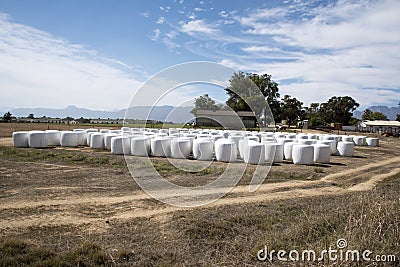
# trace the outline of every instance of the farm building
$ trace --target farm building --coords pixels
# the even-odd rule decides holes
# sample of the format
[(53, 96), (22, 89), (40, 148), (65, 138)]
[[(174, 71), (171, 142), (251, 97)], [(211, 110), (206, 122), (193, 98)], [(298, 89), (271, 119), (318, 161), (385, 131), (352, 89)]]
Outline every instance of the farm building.
[(360, 122), (357, 126), (359, 131), (365, 132), (382, 133), (388, 133), (399, 134), (400, 130), (400, 122), (398, 121), (385, 121), (377, 120), (375, 121), (364, 121)]
[(229, 110), (219, 110), (215, 111), (211, 110), (197, 110), (196, 115), (195, 113), (196, 119), (196, 126), (216, 127), (223, 126), (228, 129), (240, 129), (244, 127), (247, 128), (255, 128), (257, 125), (257, 121), (256, 117), (254, 113), (249, 111), (242, 111), (236, 112)]

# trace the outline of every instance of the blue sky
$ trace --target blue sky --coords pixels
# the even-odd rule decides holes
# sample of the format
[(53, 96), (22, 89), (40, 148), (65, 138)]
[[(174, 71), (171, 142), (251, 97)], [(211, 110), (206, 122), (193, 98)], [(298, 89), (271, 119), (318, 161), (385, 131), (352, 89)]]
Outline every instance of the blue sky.
[[(298, 98), (307, 105), (311, 102), (322, 102), (335, 95), (351, 95), (364, 107), (376, 104), (396, 106), (400, 99), (400, 1), (395, 0), (303, 1), (296, 0), (274, 1), (191, 1), (186, 0), (156, 1), (90, 1), (60, 0), (56, 1), (0, 0), (0, 107), (47, 107), (60, 108), (69, 105), (106, 110), (121, 109), (129, 105), (130, 99), (146, 79), (165, 68), (181, 63), (192, 61), (210, 61), (225, 64), (235, 69), (250, 72), (271, 74), (273, 79), (279, 83), (281, 94), (289, 94)], [(222, 102), (226, 96), (221, 87), (184, 88), (166, 97), (162, 104), (181, 105), (190, 103), (193, 98), (206, 92)], [(151, 104), (144, 97), (143, 105)]]

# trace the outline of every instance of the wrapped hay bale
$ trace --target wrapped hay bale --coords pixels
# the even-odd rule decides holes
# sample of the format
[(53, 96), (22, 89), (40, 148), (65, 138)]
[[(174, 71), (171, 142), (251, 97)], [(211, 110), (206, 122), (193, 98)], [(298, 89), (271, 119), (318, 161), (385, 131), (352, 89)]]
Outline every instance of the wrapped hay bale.
[(322, 144), (314, 144), (314, 162), (321, 163), (329, 163), (330, 161), (331, 150), (330, 149), (330, 145)]
[(296, 142), (288, 142), (284, 144), (284, 158), (287, 160), (292, 160), (292, 151), (293, 145), (299, 144)]
[(90, 144), (90, 148), (95, 149), (104, 149), (104, 134), (102, 133), (92, 133), (90, 139), (91, 137)]
[(365, 139), (367, 146), (369, 146), (375, 147), (379, 146), (379, 139), (377, 138), (366, 138), (366, 141)]
[(133, 137), (131, 140), (131, 154), (135, 156), (147, 156), (150, 154), (151, 148), (151, 140), (147, 137)]
[(267, 143), (263, 143), (265, 148), (265, 160), (268, 162), (275, 163), (279, 163), (283, 161), (283, 145), (278, 143), (273, 143), (265, 142)]
[(46, 131), (48, 142), (48, 146), (60, 146), (60, 139), (61, 135), (60, 131), (56, 130), (46, 130), (45, 133)]
[(20, 147), (24, 148), (29, 147), (29, 141), (28, 143), (29, 136), (29, 132), (27, 131), (19, 131), (17, 132), (13, 132), (12, 136), (13, 144), (16, 147)]
[(174, 158), (184, 159), (185, 158), (189, 158), (191, 151), (191, 146), (190, 148), (191, 141), (188, 139), (181, 139), (177, 138), (179, 139), (173, 139), (171, 142), (171, 157)]
[(353, 141), (356, 146), (363, 146), (365, 142), (366, 136), (353, 136)]
[(314, 147), (311, 145), (306, 145), (298, 144), (293, 146), (292, 153), (293, 163), (297, 165), (313, 165), (314, 159)]
[(193, 141), (193, 158), (199, 160), (204, 160), (208, 161), (212, 160), (213, 154), (213, 147), (214, 145), (211, 139), (196, 139), (194, 140)]
[(250, 141), (246, 147), (243, 152), (243, 159), (245, 163), (252, 164), (264, 164), (265, 160), (265, 149), (264, 144), (258, 143), (260, 142)]
[(46, 132), (42, 131), (31, 131), (29, 132), (28, 141), (29, 147), (34, 148), (44, 148), (48, 147), (48, 141)]
[(226, 162), (235, 162), (237, 159), (238, 151), (236, 143), (234, 141), (235, 139), (231, 140), (221, 139), (215, 143), (215, 156), (217, 161)]
[(130, 148), (131, 142), (131, 138), (127, 136), (115, 136), (111, 138), (111, 152), (112, 154), (127, 155), (131, 154)]
[(351, 157), (354, 155), (354, 146), (355, 146), (353, 142), (342, 141), (337, 143), (337, 149), (338, 153), (340, 156)]
[(104, 134), (104, 148), (108, 150), (111, 150), (111, 141), (112, 137), (118, 136), (118, 134), (114, 133), (108, 133)]
[(81, 137), (82, 139), (82, 133), (78, 131), (62, 131), (61, 133), (60, 142), (61, 146), (66, 147), (77, 147), (82, 142)]
[(171, 155), (171, 139), (168, 137), (157, 137), (151, 140), (151, 154), (152, 156), (161, 157), (170, 157)]

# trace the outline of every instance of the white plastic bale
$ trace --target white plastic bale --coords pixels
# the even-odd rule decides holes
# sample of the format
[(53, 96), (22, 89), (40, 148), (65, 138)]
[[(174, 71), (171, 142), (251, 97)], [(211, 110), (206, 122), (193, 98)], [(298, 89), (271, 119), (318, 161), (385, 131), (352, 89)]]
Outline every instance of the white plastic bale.
[(284, 146), (282, 144), (276, 143), (270, 143), (266, 142), (265, 144), (264, 142), (265, 152), (265, 160), (268, 162), (275, 163), (279, 163), (283, 161), (283, 150)]
[(127, 136), (116, 136), (111, 138), (111, 153), (113, 154), (117, 154), (121, 155), (123, 154), (127, 155), (131, 154), (130, 148), (131, 142), (131, 138)]
[(306, 145), (298, 144), (293, 146), (292, 151), (292, 155), (293, 163), (297, 165), (313, 165), (314, 161), (314, 147), (311, 145)]
[(29, 147), (29, 141), (28, 143), (29, 136), (29, 132), (27, 131), (19, 131), (17, 132), (13, 132), (12, 136), (13, 144), (16, 147)]
[(171, 136), (172, 134), (176, 134), (179, 133), (178, 129), (174, 128), (169, 128), (168, 131), (168, 135)]
[(253, 133), (252, 135), (253, 137), (257, 137), (258, 141), (256, 142), (260, 142), (262, 137), (263, 136), (259, 133)]
[(308, 135), (308, 139), (315, 140), (317, 140), (317, 135), (313, 134), (308, 134), (307, 137)]
[(341, 141), (348, 142), (353, 142), (353, 138), (350, 136), (341, 136)]
[(365, 140), (367, 145), (370, 146), (375, 147), (379, 146), (379, 139), (377, 138), (366, 138), (366, 140)]
[(261, 143), (272, 142), (274, 143), (278, 141), (273, 137), (269, 136), (263, 136), (261, 140)]
[(121, 131), (126, 132), (130, 132), (130, 128), (128, 127), (121, 127)]
[(110, 129), (100, 129), (100, 131), (99, 132), (104, 134), (105, 133), (109, 133), (110, 131)]
[(114, 137), (118, 135), (114, 133), (107, 133), (105, 134), (104, 135), (104, 148), (108, 150), (111, 150), (111, 141), (112, 137)]
[(242, 160), (244, 157), (244, 151), (248, 148), (246, 147), (250, 144), (248, 143), (258, 143), (258, 142), (254, 140), (250, 140), (249, 138), (245, 138), (241, 140), (239, 140), (239, 147), (238, 145), (239, 155)]
[(47, 134), (43, 131), (31, 131), (29, 132), (28, 141), (29, 147), (36, 148), (44, 148), (48, 146)]
[(147, 137), (133, 137), (131, 140), (131, 154), (135, 156), (147, 156), (150, 154), (151, 148), (151, 140)]
[(218, 140), (221, 139), (225, 138), (221, 135), (212, 135), (211, 138), (214, 143)]
[(87, 132), (86, 137), (86, 144), (90, 147), (91, 145), (90, 141), (91, 143), (91, 135), (96, 134), (94, 133), (99, 133), (97, 132)]
[(265, 149), (264, 144), (263, 144), (256, 142), (250, 142), (246, 147), (244, 150), (244, 155), (243, 159), (245, 163), (252, 164), (264, 164), (265, 160)]
[(309, 139), (305, 140), (306, 139), (301, 139), (297, 141), (299, 142), (297, 143), (307, 145), (312, 145), (317, 143), (317, 140), (313, 139)]
[(199, 134), (195, 137), (198, 139), (203, 138), (211, 138), (209, 139), (213, 138), (208, 134)]
[(308, 135), (304, 134), (298, 134), (296, 139), (299, 140), (308, 139)]
[(334, 136), (330, 135), (323, 135), (323, 139), (321, 140), (336, 140)]
[(330, 151), (331, 155), (333, 155), (337, 153), (337, 142), (334, 140), (320, 140), (316, 143), (319, 144), (325, 144), (330, 146)]
[(61, 133), (60, 142), (61, 146), (66, 147), (76, 147), (79, 145), (80, 145), (81, 140), (82, 132), (66, 131), (62, 131)]
[(151, 140), (151, 154), (152, 156), (161, 157), (170, 157), (171, 153), (171, 139), (167, 137), (157, 137)]
[(356, 146), (363, 146), (365, 141), (365, 138), (367, 137), (363, 136), (353, 136), (353, 141)]
[(193, 158), (199, 160), (205, 160), (209, 161), (212, 160), (213, 156), (213, 147), (214, 145), (211, 139), (194, 139), (193, 142)]
[(190, 145), (190, 140), (186, 139), (174, 139), (172, 140), (171, 141), (171, 157), (174, 158), (181, 158), (179, 159), (189, 158), (191, 150)]
[(292, 151), (293, 145), (299, 144), (296, 142), (289, 142), (284, 144), (284, 158), (287, 160), (292, 160)]
[(48, 146), (60, 146), (60, 139), (61, 135), (60, 131), (56, 130), (46, 130), (45, 133), (46, 131), (48, 142)]
[(91, 135), (90, 148), (95, 149), (104, 149), (104, 134), (102, 133), (94, 133), (92, 134)]
[(237, 159), (238, 151), (237, 146), (233, 140), (219, 139), (215, 144), (215, 156), (217, 161), (226, 162), (235, 162)]
[(123, 132), (120, 130), (110, 130), (110, 133), (120, 134)]
[(330, 149), (330, 145), (320, 144), (314, 144), (314, 162), (321, 163), (329, 163), (330, 161), (330, 157), (331, 153)]
[(342, 141), (337, 143), (337, 149), (338, 153), (340, 156), (351, 157), (354, 155), (354, 146), (355, 146), (353, 142), (350, 142)]
[(294, 139), (284, 138), (279, 138), (277, 141), (278, 143), (284, 145), (286, 143), (292, 142), (296, 141)]
[(168, 136), (169, 129), (159, 129), (158, 132), (159, 133), (167, 134)]

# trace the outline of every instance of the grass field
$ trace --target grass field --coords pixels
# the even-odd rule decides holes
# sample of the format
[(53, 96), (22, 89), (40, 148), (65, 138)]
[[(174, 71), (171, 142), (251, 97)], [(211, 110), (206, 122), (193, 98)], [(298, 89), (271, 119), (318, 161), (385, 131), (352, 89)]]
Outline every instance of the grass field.
[[(260, 188), (253, 194), (246, 189), (255, 166), (247, 166), (245, 174), (235, 189), (223, 198), (206, 206), (187, 209), (168, 206), (149, 197), (135, 183), (126, 167), (123, 156), (113, 155), (106, 151), (83, 148), (21, 149), (13, 148), (9, 137), (0, 139), (0, 266), (353, 266), (399, 266), (400, 246), (400, 145), (399, 139), (383, 138), (379, 148), (357, 147), (354, 158), (332, 157), (331, 164), (312, 166), (298, 166), (286, 162), (272, 166), (270, 173)], [(257, 252), (266, 246), (277, 251), (281, 249), (288, 251), (310, 249), (320, 251), (336, 246), (336, 241), (341, 238), (346, 239), (349, 249), (370, 250), (376, 255), (397, 255), (397, 262), (360, 262), (356, 263), (344, 262), (315, 261), (283, 262), (274, 257), (273, 264), (257, 261)], [(167, 179), (175, 183), (190, 186), (204, 184), (214, 180), (226, 167), (225, 163), (215, 162), (202, 172), (194, 174), (181, 171), (170, 164), (167, 159), (152, 158), (155, 168)], [(1, 129), (1, 135), (10, 129)]]

